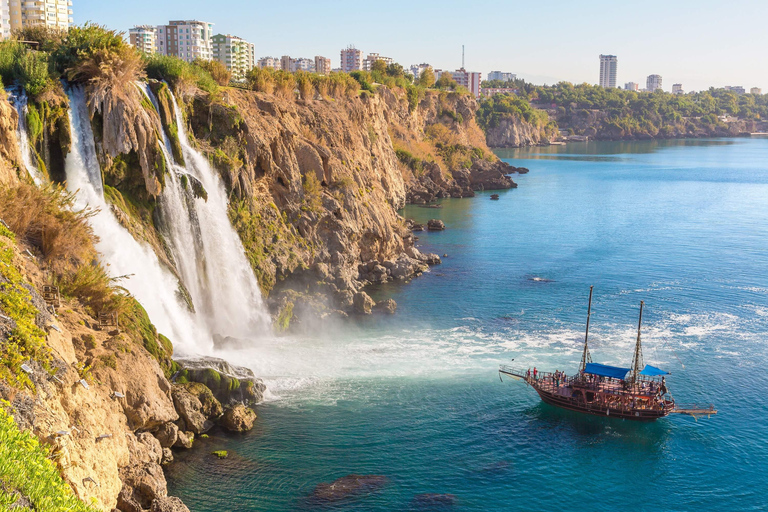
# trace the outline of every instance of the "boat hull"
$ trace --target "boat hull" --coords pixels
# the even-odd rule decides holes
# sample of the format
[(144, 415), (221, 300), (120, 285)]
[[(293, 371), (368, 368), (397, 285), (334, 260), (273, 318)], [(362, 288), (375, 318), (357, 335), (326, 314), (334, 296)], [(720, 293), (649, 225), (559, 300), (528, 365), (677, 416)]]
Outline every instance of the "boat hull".
[(535, 387), (542, 401), (550, 405), (577, 412), (607, 417), (626, 419), (636, 421), (654, 421), (669, 414), (670, 410), (643, 410), (621, 409), (613, 408), (597, 403), (587, 403), (563, 396), (554, 394), (544, 390)]

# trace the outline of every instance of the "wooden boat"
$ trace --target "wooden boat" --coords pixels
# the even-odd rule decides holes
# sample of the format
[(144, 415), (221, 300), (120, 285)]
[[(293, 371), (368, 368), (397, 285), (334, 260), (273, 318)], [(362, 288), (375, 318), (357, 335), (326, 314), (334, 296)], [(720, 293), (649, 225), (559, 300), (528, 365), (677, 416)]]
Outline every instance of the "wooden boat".
[(500, 378), (504, 375), (522, 380), (535, 389), (543, 402), (557, 407), (590, 414), (641, 421), (652, 421), (670, 414), (686, 414), (694, 417), (709, 416), (717, 413), (713, 405), (678, 404), (669, 392), (666, 383), (666, 377), (669, 373), (653, 366), (643, 364), (641, 330), (644, 302), (641, 301), (636, 343), (631, 368), (625, 368), (593, 363), (588, 346), (589, 325), (593, 287), (590, 287), (589, 303), (584, 347), (578, 374), (568, 376), (563, 372), (540, 372), (535, 368), (526, 370), (505, 365), (499, 367)]

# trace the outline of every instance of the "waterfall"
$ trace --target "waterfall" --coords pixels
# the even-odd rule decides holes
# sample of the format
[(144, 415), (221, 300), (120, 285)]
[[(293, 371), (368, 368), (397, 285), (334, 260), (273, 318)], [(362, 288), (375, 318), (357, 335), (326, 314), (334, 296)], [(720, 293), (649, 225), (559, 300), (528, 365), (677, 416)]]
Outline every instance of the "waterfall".
[[(270, 329), (270, 319), (263, 303), (260, 288), (245, 254), (243, 246), (228, 217), (228, 198), (222, 181), (205, 157), (190, 146), (180, 108), (171, 92), (181, 146), (186, 164), (186, 169), (174, 163), (169, 150), (164, 151), (177, 179), (167, 180), (160, 202), (161, 209), (180, 273), (198, 312), (207, 324), (211, 333), (226, 336), (252, 339), (256, 336), (263, 336)], [(200, 183), (207, 193), (207, 199), (193, 197), (192, 182)], [(186, 176), (186, 187), (182, 182)]]
[(28, 138), (27, 123), (28, 105), (27, 107), (28, 100), (25, 91), (22, 89), (18, 91), (14, 89), (8, 89), (7, 92), (11, 103), (18, 113), (18, 136), (23, 165), (36, 185), (40, 186), (43, 182), (43, 177), (33, 157), (32, 149)]
[(65, 166), (68, 190), (76, 193), (76, 209), (93, 208), (99, 211), (88, 220), (99, 238), (96, 247), (110, 275), (114, 277), (129, 276), (122, 284), (141, 303), (160, 332), (171, 338), (178, 352), (188, 354), (208, 352), (211, 345), (211, 336), (179, 299), (179, 281), (162, 266), (151, 247), (138, 243), (127, 230), (121, 225), (104, 199), (101, 172), (97, 157), (83, 88), (72, 87), (67, 92), (70, 102), (69, 118), (72, 137), (72, 151), (66, 156)]

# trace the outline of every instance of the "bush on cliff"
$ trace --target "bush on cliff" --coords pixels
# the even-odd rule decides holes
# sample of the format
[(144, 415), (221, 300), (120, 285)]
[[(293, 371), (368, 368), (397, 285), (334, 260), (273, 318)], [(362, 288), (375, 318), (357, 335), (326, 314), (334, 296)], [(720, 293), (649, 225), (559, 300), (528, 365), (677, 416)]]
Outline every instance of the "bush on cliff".
[(200, 59), (193, 60), (193, 65), (196, 66), (209, 73), (215, 82), (220, 86), (227, 86), (230, 82), (233, 74), (228, 70), (224, 64), (215, 60), (208, 61)]
[(52, 278), (66, 296), (76, 297), (95, 314), (103, 310), (113, 310), (121, 307), (123, 294), (114, 284), (98, 261), (98, 256), (94, 244), (95, 237), (87, 219), (93, 213), (89, 211), (73, 211), (74, 195), (54, 186), (39, 188), (29, 184), (21, 184), (17, 187), (0, 190), (0, 215), (20, 239), (42, 255), (43, 261), (52, 274)]
[(78, 499), (72, 490), (63, 480), (53, 460), (53, 455), (48, 448), (40, 444), (36, 437), (29, 433), (20, 431), (13, 418), (6, 410), (8, 402), (0, 403), (0, 510), (34, 510), (44, 512), (68, 511), (73, 512), (95, 512), (96, 510)]
[(144, 57), (144, 61), (147, 77), (162, 81), (166, 81), (176, 89), (183, 89), (191, 87), (196, 87), (204, 91), (212, 94), (218, 92), (218, 84), (207, 70), (193, 63), (188, 63), (176, 57), (153, 54), (154, 55)]
[(48, 71), (48, 54), (29, 50), (26, 46), (16, 41), (11, 40), (0, 42), (0, 75), (2, 82), (9, 85), (16, 83), (25, 89), (29, 95), (36, 96), (41, 94), (53, 84)]

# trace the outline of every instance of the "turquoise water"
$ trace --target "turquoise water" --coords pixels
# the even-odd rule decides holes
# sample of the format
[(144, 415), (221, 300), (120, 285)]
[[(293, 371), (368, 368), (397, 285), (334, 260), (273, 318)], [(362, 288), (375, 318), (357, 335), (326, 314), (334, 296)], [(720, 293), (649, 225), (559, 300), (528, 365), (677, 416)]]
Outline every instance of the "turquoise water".
[[(588, 144), (499, 152), (501, 157), (532, 172), (515, 178), (521, 186), (490, 202), (487, 192), (474, 199), (445, 200), (441, 209), (408, 207), (403, 214), (421, 221), (440, 217), (449, 229), (438, 233), (418, 233), (421, 249), (448, 255), (441, 266), (407, 284), (391, 284), (373, 291), (377, 298), (394, 297), (400, 306), (396, 317), (372, 319), (311, 335), (262, 342), (256, 350), (232, 355), (266, 377), (274, 400), (259, 406), (257, 428), (242, 436), (212, 435), (199, 449), (176, 455), (180, 461), (168, 471), (170, 493), (181, 496), (193, 511), (363, 510), (367, 511), (456, 510), (763, 510), (768, 486), (768, 354), (768, 140), (734, 140)], [(678, 402), (714, 402), (720, 414), (709, 419), (671, 417), (649, 424), (580, 415), (547, 406), (521, 382), (498, 380), (499, 362), (574, 372), (579, 362), (589, 285), (596, 285), (590, 336), (593, 360), (610, 364), (630, 364), (639, 300), (645, 300), (644, 325), (645, 361), (673, 372), (667, 381)], [(308, 498), (316, 485), (353, 473), (383, 475), (388, 480), (380, 490), (320, 509)], [(428, 507), (414, 497), (423, 493), (452, 494), (453, 506)], [(231, 456), (222, 462), (208, 454), (215, 449), (227, 449)]]

